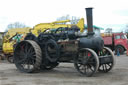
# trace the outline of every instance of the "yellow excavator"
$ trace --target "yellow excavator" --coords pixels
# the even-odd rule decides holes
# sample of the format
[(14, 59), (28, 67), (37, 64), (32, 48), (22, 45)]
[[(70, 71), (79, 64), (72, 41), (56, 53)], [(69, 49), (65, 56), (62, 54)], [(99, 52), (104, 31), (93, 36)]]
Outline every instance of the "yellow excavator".
[(9, 62), (13, 62), (13, 49), (14, 51), (13, 47), (16, 43), (22, 40), (23, 40), (27, 33), (29, 33), (29, 32), (31, 28), (12, 28), (14, 29), (10, 29), (4, 34), (3, 39), (2, 50), (1, 54), (5, 56)]

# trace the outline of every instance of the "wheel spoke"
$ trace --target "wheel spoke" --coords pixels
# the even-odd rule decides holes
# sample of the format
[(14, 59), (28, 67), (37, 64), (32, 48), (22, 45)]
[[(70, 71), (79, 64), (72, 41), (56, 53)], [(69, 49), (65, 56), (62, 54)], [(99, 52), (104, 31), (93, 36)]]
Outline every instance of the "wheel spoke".
[(32, 60), (31, 61), (34, 66), (35, 62), (35, 59), (34, 59)]
[(84, 74), (88, 73), (87, 72), (87, 68), (86, 67), (88, 66), (83, 66)]
[(32, 56), (36, 56), (35, 52), (30, 52), (32, 53), (27, 53)]
[(29, 48), (29, 44), (27, 43), (25, 44), (25, 48), (24, 52), (27, 53), (28, 53)]
[(33, 56), (29, 58), (32, 60), (36, 60), (35, 59)]
[(104, 64), (105, 66), (105, 70), (109, 70), (107, 68), (107, 66), (108, 65)]
[(29, 71), (30, 69), (30, 60), (28, 60), (27, 67)]
[(26, 65), (28, 60), (26, 59), (21, 63), (20, 63), (23, 68), (24, 70)]
[(105, 65), (109, 66), (107, 67), (110, 68), (111, 68), (112, 64), (110, 63)]
[[(30, 47), (28, 50), (28, 53), (32, 53), (34, 49), (32, 48), (34, 47)], [(35, 53), (35, 52), (34, 51), (34, 53)]]
[(102, 66), (104, 72), (104, 63)]
[(94, 70), (91, 68), (94, 66), (89, 65), (91, 71), (93, 72)]
[(24, 64), (26, 62), (26, 58), (24, 58), (22, 59), (16, 63), (20, 64)]
[(24, 57), (24, 54), (22, 53), (16, 53), (16, 55), (22, 58)]

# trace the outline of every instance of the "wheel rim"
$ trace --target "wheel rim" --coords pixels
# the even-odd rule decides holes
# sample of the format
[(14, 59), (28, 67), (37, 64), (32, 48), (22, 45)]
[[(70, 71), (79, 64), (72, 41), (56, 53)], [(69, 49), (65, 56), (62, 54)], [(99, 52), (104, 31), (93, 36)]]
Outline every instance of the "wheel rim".
[[(33, 42), (35, 41), (31, 41), (31, 42), (30, 44), (30, 40), (26, 40), (28, 41), (24, 41), (18, 44), (15, 50), (14, 55), (14, 61), (16, 66), (20, 71), (29, 73), (32, 72), (37, 69), (41, 62), (41, 56), (40, 53), (37, 57), (37, 52), (35, 46), (38, 45)], [(33, 43), (36, 45), (31, 44)], [(40, 59), (38, 59), (39, 57)]]
[[(101, 63), (98, 69), (99, 72), (109, 72), (113, 67), (115, 63), (115, 60), (113, 52), (109, 49), (110, 48), (105, 47), (104, 48), (100, 53), (99, 55), (102, 56), (109, 57), (111, 60), (112, 61), (102, 64)], [(102, 51), (102, 55), (101, 53)]]
[(84, 75), (87, 76), (91, 76), (97, 71), (99, 64), (98, 57), (94, 51), (90, 49), (87, 49), (87, 48), (79, 52), (78, 56), (75, 58), (75, 64), (74, 64), (76, 68), (78, 71), (79, 72)]

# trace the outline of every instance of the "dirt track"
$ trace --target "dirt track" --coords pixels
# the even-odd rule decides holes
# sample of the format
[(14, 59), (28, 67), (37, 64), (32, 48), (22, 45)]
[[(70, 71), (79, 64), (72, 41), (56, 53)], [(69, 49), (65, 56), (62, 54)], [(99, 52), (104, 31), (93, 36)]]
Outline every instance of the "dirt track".
[(80, 75), (79, 74), (74, 67), (73, 64), (61, 64), (56, 68), (54, 70), (48, 71), (43, 71), (39, 73), (29, 74), (22, 73), (17, 70), (14, 64), (11, 64), (6, 61), (4, 61), (0, 62), (0, 85), (128, 85), (128, 56), (123, 55), (123, 56), (116, 57), (116, 62), (117, 60), (115, 67), (111, 72), (107, 73), (101, 73), (97, 72), (93, 77), (84, 77)]

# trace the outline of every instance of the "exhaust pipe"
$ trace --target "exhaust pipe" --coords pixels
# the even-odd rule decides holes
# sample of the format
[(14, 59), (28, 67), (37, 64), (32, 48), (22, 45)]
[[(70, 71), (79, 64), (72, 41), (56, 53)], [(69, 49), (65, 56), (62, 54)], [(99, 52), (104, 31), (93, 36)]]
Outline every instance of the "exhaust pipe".
[(88, 35), (93, 35), (94, 34), (93, 29), (93, 23), (92, 10), (94, 8), (86, 8), (86, 13), (87, 21), (87, 25)]

